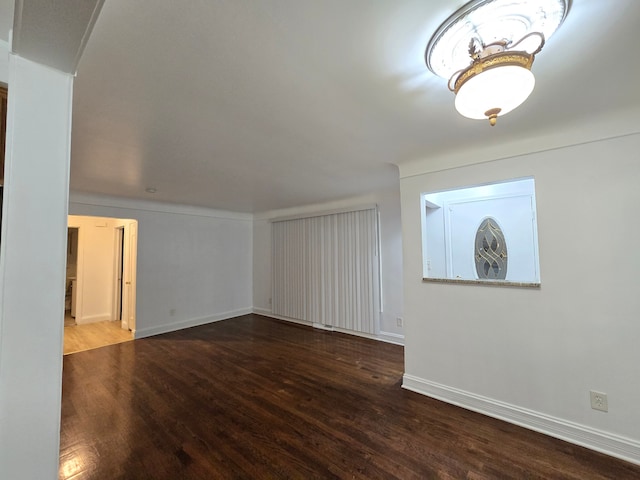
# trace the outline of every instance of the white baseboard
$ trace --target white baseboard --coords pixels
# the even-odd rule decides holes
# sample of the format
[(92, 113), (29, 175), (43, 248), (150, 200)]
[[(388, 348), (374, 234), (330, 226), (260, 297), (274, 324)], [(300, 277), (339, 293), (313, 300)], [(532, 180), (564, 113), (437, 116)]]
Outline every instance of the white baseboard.
[(138, 339), (169, 332), (202, 325), (232, 318), (252, 313), (252, 308), (245, 308), (202, 317), (194, 318), (167, 324), (141, 329), (136, 329), (135, 334), (135, 338)]
[(111, 314), (101, 314), (99, 315), (85, 316), (81, 318), (79, 317), (75, 317), (76, 325), (82, 325), (99, 322), (112, 320)]
[(640, 464), (640, 442), (613, 434), (527, 409), (419, 378), (405, 373), (403, 377), (403, 388), (470, 410), (496, 418), (581, 446), (636, 464)]
[(269, 310), (257, 308), (253, 308), (253, 313), (272, 318), (289, 322), (307, 326), (314, 326), (311, 322), (291, 318), (274, 314)]
[(380, 331), (377, 338), (388, 343), (404, 346), (404, 335), (398, 334), (397, 333)]
[(312, 325), (314, 328), (327, 331), (336, 331), (336, 329), (331, 325), (327, 325), (319, 323), (313, 322)]
[(269, 310), (253, 307), (253, 313), (284, 321), (309, 326), (326, 331), (333, 331), (362, 337), (399, 345), (404, 345), (404, 336), (398, 334), (387, 332), (381, 332), (378, 334), (371, 334), (349, 330), (322, 324), (310, 322), (274, 314)]

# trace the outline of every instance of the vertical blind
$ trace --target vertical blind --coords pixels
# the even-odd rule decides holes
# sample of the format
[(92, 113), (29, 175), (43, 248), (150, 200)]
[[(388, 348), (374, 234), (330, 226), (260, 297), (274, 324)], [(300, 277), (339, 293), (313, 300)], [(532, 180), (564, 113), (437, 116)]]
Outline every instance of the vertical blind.
[(379, 278), (377, 209), (371, 208), (362, 210), (289, 220), (276, 221), (272, 223), (272, 308), (274, 314), (324, 325), (373, 334), (377, 332), (379, 309)]

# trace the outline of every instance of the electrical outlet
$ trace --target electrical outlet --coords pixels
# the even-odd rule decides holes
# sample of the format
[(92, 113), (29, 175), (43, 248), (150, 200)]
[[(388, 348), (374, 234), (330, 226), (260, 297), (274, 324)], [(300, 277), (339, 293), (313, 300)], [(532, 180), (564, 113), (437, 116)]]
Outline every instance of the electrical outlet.
[(599, 410), (604, 412), (608, 412), (608, 407), (607, 394), (605, 393), (594, 391), (590, 391), (590, 395), (591, 407), (596, 410)]
[(171, 317), (175, 316), (176, 310), (177, 309), (173, 308), (169, 310), (171, 311), (169, 312)]
[(402, 327), (403, 325), (403, 321), (402, 317), (397, 317), (396, 322), (397, 320), (397, 325), (398, 327)]
[(269, 305), (272, 305), (272, 298), (269, 298)]

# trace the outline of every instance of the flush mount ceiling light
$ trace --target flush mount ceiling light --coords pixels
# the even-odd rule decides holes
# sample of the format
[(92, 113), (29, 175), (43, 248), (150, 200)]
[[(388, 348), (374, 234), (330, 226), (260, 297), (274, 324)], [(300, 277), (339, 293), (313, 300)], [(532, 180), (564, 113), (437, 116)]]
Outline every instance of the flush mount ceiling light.
[(533, 90), (536, 81), (530, 69), (535, 56), (542, 48), (545, 42), (564, 21), (570, 6), (570, 0), (473, 0), (449, 17), (439, 28), (428, 43), (425, 55), (426, 64), (432, 72), (448, 80), (449, 89), (456, 94), (455, 107), (461, 115), (474, 119), (489, 119), (491, 126), (495, 125), (498, 116), (504, 115), (522, 104)]

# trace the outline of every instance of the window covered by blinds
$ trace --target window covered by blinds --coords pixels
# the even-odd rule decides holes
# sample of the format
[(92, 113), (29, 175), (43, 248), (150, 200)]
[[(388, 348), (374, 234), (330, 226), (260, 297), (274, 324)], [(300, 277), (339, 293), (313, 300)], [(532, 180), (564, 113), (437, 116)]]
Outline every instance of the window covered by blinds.
[(377, 333), (379, 309), (379, 275), (377, 209), (371, 208), (362, 210), (290, 220), (272, 222), (272, 312), (277, 315), (349, 330), (373, 334)]

